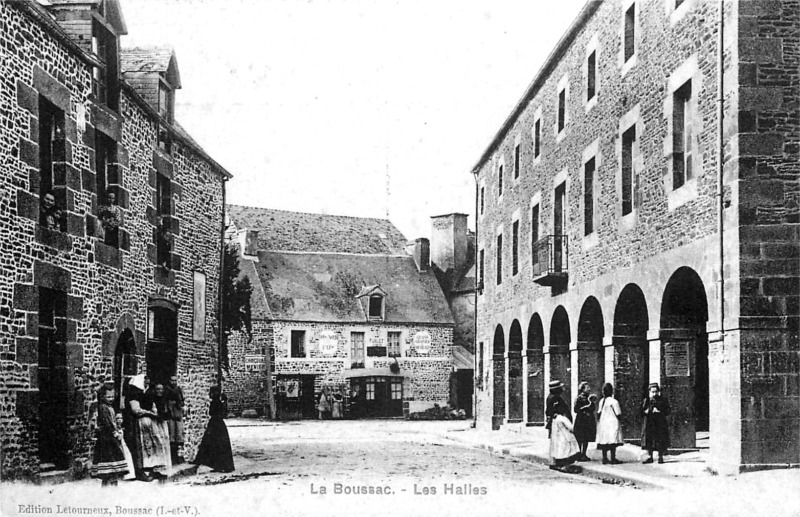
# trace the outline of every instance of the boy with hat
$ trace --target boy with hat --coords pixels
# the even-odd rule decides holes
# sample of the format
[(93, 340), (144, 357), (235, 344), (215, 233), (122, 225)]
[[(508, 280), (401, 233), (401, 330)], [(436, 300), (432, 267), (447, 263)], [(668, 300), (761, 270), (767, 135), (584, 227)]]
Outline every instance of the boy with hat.
[(664, 463), (663, 454), (669, 446), (669, 431), (666, 417), (670, 414), (670, 407), (667, 399), (661, 395), (660, 388), (657, 383), (651, 383), (649, 387), (648, 395), (644, 400), (641, 407), (641, 413), (643, 416), (642, 435), (641, 444), (642, 448), (648, 451), (649, 458), (642, 463), (648, 464), (653, 463), (653, 451), (658, 450), (658, 463)]

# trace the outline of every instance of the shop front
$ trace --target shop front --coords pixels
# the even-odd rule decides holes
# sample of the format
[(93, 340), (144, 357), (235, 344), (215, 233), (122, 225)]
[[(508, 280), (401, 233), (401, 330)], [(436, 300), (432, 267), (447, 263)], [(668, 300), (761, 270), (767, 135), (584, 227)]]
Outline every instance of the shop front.
[(348, 411), (350, 418), (378, 418), (403, 417), (403, 376), (393, 373), (388, 369), (369, 368), (371, 369), (356, 369), (346, 373), (345, 377), (349, 378), (350, 384)]

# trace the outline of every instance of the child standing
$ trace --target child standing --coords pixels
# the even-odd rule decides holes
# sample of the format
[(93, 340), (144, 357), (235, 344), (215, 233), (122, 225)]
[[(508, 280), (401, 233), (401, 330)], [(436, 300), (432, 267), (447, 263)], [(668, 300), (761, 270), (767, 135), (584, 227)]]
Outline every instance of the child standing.
[(597, 447), (603, 452), (602, 464), (609, 464), (608, 455), (610, 451), (611, 464), (620, 464), (621, 462), (616, 459), (616, 448), (623, 444), (623, 440), (619, 418), (621, 415), (621, 408), (619, 403), (613, 396), (613, 386), (609, 383), (605, 383), (602, 389), (603, 397), (598, 405), (598, 409), (599, 419), (597, 431)]
[(126, 464), (128, 468), (128, 472), (123, 477), (124, 480), (132, 480), (136, 479), (134, 463), (131, 453), (123, 437), (123, 415), (120, 413), (116, 413), (116, 425), (119, 436), (119, 441), (121, 445)]
[(93, 477), (100, 478), (103, 486), (116, 485), (119, 478), (129, 470), (120, 442), (122, 434), (117, 428), (115, 414), (113, 409), (114, 391), (112, 387), (104, 385), (98, 392), (97, 439), (93, 455), (93, 462), (90, 473)]

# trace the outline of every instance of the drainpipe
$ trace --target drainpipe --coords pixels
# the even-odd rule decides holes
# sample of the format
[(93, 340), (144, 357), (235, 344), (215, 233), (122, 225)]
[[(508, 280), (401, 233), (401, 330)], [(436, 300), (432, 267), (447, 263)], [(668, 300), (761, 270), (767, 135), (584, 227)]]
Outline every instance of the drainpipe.
[(475, 375), (482, 375), (482, 372), (478, 371), (479, 366), (478, 361), (479, 349), (478, 351), (477, 321), (478, 295), (479, 291), (480, 271), (478, 242), (479, 192), (478, 175), (473, 172), (475, 183), (475, 240), (473, 248), (474, 254), (475, 273), (474, 308), (473, 351), (474, 349), (473, 360), (473, 399), (472, 403), (473, 407), (473, 415), (472, 428), (477, 427), (478, 392), (477, 385), (474, 381), (478, 377)]
[(717, 131), (717, 178), (718, 216), (719, 262), (719, 315), (720, 321), (719, 338), (721, 342), (722, 360), (724, 361), (725, 344), (724, 340), (725, 328), (725, 307), (724, 246), (724, 212), (725, 208), (724, 191), (724, 168), (723, 164), (724, 154), (724, 49), (724, 6), (725, 0), (719, 0), (718, 41), (717, 100)]
[(227, 179), (223, 175), (222, 186), (222, 208), (220, 230), (220, 241), (221, 245), (220, 254), (220, 261), (218, 283), (218, 349), (217, 382), (220, 387), (222, 387), (222, 363), (223, 341), (224, 340), (222, 315), (223, 311), (224, 270), (225, 256), (225, 234), (226, 228), (225, 224), (226, 204), (226, 185)]

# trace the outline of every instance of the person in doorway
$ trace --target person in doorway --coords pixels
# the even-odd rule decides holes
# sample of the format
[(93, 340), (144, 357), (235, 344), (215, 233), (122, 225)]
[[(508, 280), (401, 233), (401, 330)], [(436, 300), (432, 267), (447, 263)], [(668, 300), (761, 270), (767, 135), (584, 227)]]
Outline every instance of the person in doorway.
[(168, 444), (168, 437), (163, 436), (157, 421), (158, 415), (154, 407), (152, 397), (145, 392), (149, 387), (149, 380), (144, 374), (133, 376), (129, 384), (130, 390), (126, 403), (134, 419), (133, 423), (135, 447), (134, 459), (137, 470), (137, 479), (144, 481), (151, 481), (157, 477), (163, 477), (171, 468)]
[(649, 387), (648, 395), (644, 400), (641, 407), (641, 413), (643, 417), (641, 445), (648, 453), (648, 458), (643, 463), (653, 463), (653, 450), (658, 451), (658, 463), (664, 463), (663, 455), (669, 446), (669, 433), (667, 417), (670, 413), (669, 401), (663, 396), (657, 383), (651, 383)]
[(128, 471), (123, 478), (125, 480), (136, 480), (135, 468), (132, 455), (123, 436), (123, 421), (124, 421), (122, 413), (116, 413), (115, 419), (116, 421), (116, 427), (119, 434), (118, 437), (128, 469)]
[(602, 389), (603, 397), (598, 404), (598, 411), (599, 419), (597, 427), (597, 437), (596, 435), (597, 446), (602, 452), (602, 464), (609, 464), (608, 455), (610, 452), (610, 464), (617, 464), (621, 463), (616, 457), (616, 450), (618, 446), (623, 445), (623, 441), (620, 423), (621, 409), (619, 402), (613, 396), (613, 386), (609, 383), (605, 383)]
[(167, 397), (169, 412), (169, 418), (168, 423), (172, 460), (173, 464), (180, 463), (184, 461), (180, 454), (180, 450), (184, 443), (184, 430), (183, 417), (185, 400), (183, 390), (178, 384), (177, 376), (171, 375), (167, 388)]
[(209, 411), (210, 419), (198, 449), (194, 464), (209, 466), (216, 472), (234, 472), (234, 466), (231, 445), (228, 432), (223, 419), (228, 415), (227, 398), (221, 391), (220, 386), (212, 386), (209, 393), (211, 400)]
[(580, 448), (580, 453), (578, 461), (591, 461), (587, 454), (589, 442), (594, 442), (596, 438), (596, 428), (597, 424), (595, 414), (595, 408), (596, 396), (590, 394), (590, 387), (588, 382), (582, 381), (579, 385), (577, 397), (573, 408), (575, 412), (574, 430), (574, 434)]
[(568, 405), (563, 397), (563, 385), (558, 379), (549, 383), (550, 393), (546, 401), (546, 413), (550, 442), (550, 455), (552, 460), (551, 469), (561, 470), (571, 464), (579, 457), (580, 449), (574, 435), (571, 414)]
[(338, 389), (333, 393), (332, 412), (332, 419), (341, 419), (343, 416), (343, 396), (340, 389)]
[(113, 409), (114, 395), (113, 387), (103, 385), (98, 392), (97, 439), (94, 450), (92, 466), (90, 472), (92, 476), (101, 479), (102, 486), (117, 485), (119, 478), (129, 471), (120, 442), (121, 434), (117, 428), (115, 414)]
[(317, 406), (319, 420), (322, 420), (328, 418), (332, 410), (332, 398), (330, 395), (328, 388), (324, 388), (320, 395)]

